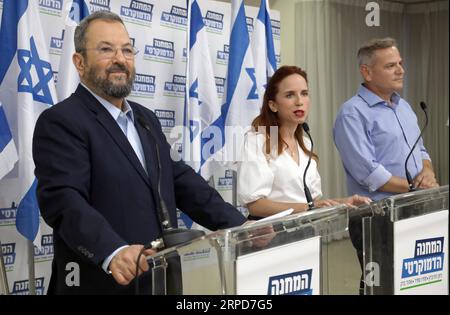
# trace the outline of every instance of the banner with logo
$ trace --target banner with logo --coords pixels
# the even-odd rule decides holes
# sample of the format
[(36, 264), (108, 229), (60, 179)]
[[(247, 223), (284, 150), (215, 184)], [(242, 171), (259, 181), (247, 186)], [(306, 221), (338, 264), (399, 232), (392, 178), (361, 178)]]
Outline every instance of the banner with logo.
[[(136, 79), (130, 99), (139, 103), (154, 111), (159, 119), (168, 140), (175, 150), (181, 153), (184, 99), (186, 80), (187, 44), (187, 9), (185, 0), (170, 0), (166, 1), (148, 0), (76, 0), (78, 4), (85, 3), (91, 13), (98, 10), (108, 10), (119, 14), (126, 25), (135, 47), (139, 52), (136, 57)], [(5, 262), (7, 262), (7, 274), (10, 291), (16, 294), (29, 294), (26, 240), (17, 231), (15, 226), (17, 210), (20, 200), (11, 183), (18, 176), (17, 163), (14, 168), (0, 180), (0, 235)], [(209, 51), (214, 72), (215, 83), (219, 97), (223, 99), (228, 62), (231, 14), (231, 4), (209, 0), (197, 0), (202, 13), (209, 44)], [(80, 12), (73, 11), (74, 4), (73, 0), (31, 0), (37, 4), (54, 80), (58, 90), (59, 64), (70, 64), (72, 60), (61, 60), (66, 40), (71, 41), (68, 30), (76, 21), (75, 14)], [(53, 256), (51, 231), (40, 218), (40, 234), (36, 238), (35, 256), (37, 294), (46, 293), (50, 272), (50, 262)], [(226, 201), (232, 202), (230, 172), (222, 169), (214, 180), (219, 191)], [(280, 16), (278, 11), (270, 11), (277, 63), (280, 59)], [(16, 118), (11, 118), (14, 104), (6, 104), (2, 101), (2, 107), (8, 120), (13, 138), (17, 137)], [(259, 8), (255, 7), (246, 7), (246, 19), (249, 32), (251, 37)], [(190, 227), (193, 223), (187, 216), (179, 213), (179, 225)], [(0, 22), (5, 1), (0, 0)]]
[[(3, 220), (3, 224), (0, 227), (0, 234), (2, 241), (1, 248), (8, 280), (8, 286), (11, 294), (18, 295), (29, 295), (28, 265), (27, 258), (27, 241), (21, 236), (17, 232), (15, 224), (11, 218), (10, 220)], [(53, 238), (52, 229), (41, 221), (41, 231), (38, 241), (38, 246), (34, 246), (35, 282), (36, 294), (41, 295), (46, 293), (50, 277), (51, 267), (51, 262), (53, 258)], [(12, 218), (16, 209), (1, 209), (3, 219), (6, 217)]]
[(447, 210), (398, 221), (394, 223), (394, 294), (399, 295), (423, 295), (427, 294), (438, 295), (448, 295), (449, 291), (448, 283), (449, 277), (448, 270), (449, 266), (448, 257), (448, 225), (449, 221), (448, 210)]
[(308, 239), (268, 249), (262, 251), (241, 256), (236, 260), (236, 293), (239, 295), (320, 295), (320, 276), (321, 238), (319, 236)]

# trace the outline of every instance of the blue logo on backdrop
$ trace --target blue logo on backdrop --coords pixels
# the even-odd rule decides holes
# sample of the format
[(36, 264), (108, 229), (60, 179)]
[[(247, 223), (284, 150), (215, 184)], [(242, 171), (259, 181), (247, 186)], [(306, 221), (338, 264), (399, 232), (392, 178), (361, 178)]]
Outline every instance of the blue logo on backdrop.
[(420, 240), (416, 240), (414, 258), (403, 259), (402, 270), (402, 279), (420, 275), (425, 274), (431, 273), (443, 270), (444, 262), (444, 237), (440, 237), (434, 238)]
[(187, 48), (183, 48), (182, 51), (182, 62), (187, 62)]
[(124, 19), (126, 21), (140, 25), (151, 26), (154, 5), (149, 3), (144, 2), (135, 0), (131, 0), (129, 7), (121, 6), (120, 14)]
[(178, 75), (173, 75), (172, 82), (165, 82), (164, 87), (164, 91), (163, 95), (168, 96), (184, 98), (185, 94), (185, 92), (186, 76)]
[(155, 109), (155, 111), (154, 111), (159, 120), (161, 124), (162, 128), (173, 128), (175, 125), (175, 111), (171, 110)]
[(217, 57), (216, 62), (217, 64), (226, 65), (228, 64), (229, 54), (229, 45), (226, 45), (225, 43), (223, 50), (224, 51), (218, 50), (217, 53)]
[[(53, 76), (50, 63), (44, 60), (41, 60), (36, 47), (35, 42), (33, 37), (30, 38), (30, 51), (21, 49), (18, 49), (18, 62), (20, 67), (20, 71), (18, 79), (18, 92), (25, 92), (33, 94), (33, 100), (51, 105), (53, 102), (51, 93), (48, 84), (53, 78)], [(33, 65), (35, 71), (33, 71), (37, 76), (38, 80), (37, 84), (33, 87), (32, 71)]]
[(280, 39), (280, 21), (276, 20), (271, 20), (272, 29), (273, 37), (277, 39)]
[(311, 281), (312, 277), (312, 268), (307, 270), (297, 272), (270, 277), (269, 280), (267, 295), (312, 295)]
[(37, 246), (34, 246), (35, 262), (43, 262), (51, 260), (53, 257), (53, 235), (51, 234), (41, 235), (41, 246), (40, 250)]
[(225, 83), (226, 79), (222, 77), (215, 77), (215, 82), (217, 90), (218, 96), (221, 97), (223, 96), (225, 89)]
[(62, 10), (63, 0), (39, 0), (39, 11), (44, 14), (52, 15), (57, 16), (61, 16), (62, 12)]
[(2, 251), (4, 263), (6, 271), (11, 271), (14, 269), (14, 265), (16, 256), (16, 243), (2, 243), (1, 246), (0, 250)]
[(172, 64), (175, 56), (174, 42), (155, 38), (153, 40), (153, 45), (145, 45), (144, 58), (145, 60), (158, 61), (156, 62), (168, 63)]
[(13, 202), (10, 208), (0, 208), (0, 226), (8, 226), (15, 225), (16, 216), (17, 210), (17, 208)]
[[(10, 292), (14, 295), (29, 295), (29, 280), (18, 280), (20, 281), (15, 281), (13, 284), (12, 292)], [(44, 293), (44, 277), (40, 277), (35, 279), (36, 294), (39, 295), (43, 295)]]
[(231, 189), (233, 182), (233, 174), (232, 170), (226, 170), (225, 172), (225, 176), (223, 177), (219, 177), (218, 180), (218, 185), (217, 189), (220, 190), (224, 190)]
[(54, 71), (53, 74), (54, 83), (56, 84), (58, 81), (58, 72)]
[(110, 0), (90, 0), (89, 12), (92, 13), (98, 11), (111, 11), (110, 4)]
[(187, 9), (185, 8), (179, 7), (174, 5), (173, 7), (172, 5), (170, 12), (167, 12), (163, 11), (161, 15), (161, 25), (173, 28), (180, 29), (186, 29), (187, 23)]
[(221, 13), (216, 12), (208, 10), (203, 20), (207, 30), (208, 31), (215, 33), (222, 33), (223, 27), (223, 16), (225, 16)]
[(49, 50), (50, 54), (59, 55), (61, 55), (62, 54), (64, 39), (65, 30), (62, 30), (61, 37), (53, 37), (52, 35), (50, 42), (50, 48)]
[(134, 81), (132, 89), (131, 96), (146, 98), (152, 98), (154, 97), (155, 89), (155, 76), (153, 75), (141, 74), (136, 73), (135, 81)]
[(174, 143), (173, 148), (174, 150), (180, 154), (182, 153), (182, 143)]
[(246, 22), (249, 34), (251, 34), (252, 33), (254, 28), (253, 23), (253, 18), (249, 17), (246, 16)]

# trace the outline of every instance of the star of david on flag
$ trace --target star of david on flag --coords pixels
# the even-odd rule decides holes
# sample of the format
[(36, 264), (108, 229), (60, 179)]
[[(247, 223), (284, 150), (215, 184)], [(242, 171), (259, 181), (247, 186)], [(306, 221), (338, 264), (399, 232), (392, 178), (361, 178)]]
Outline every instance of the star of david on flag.
[[(56, 92), (53, 79), (53, 73), (50, 65), (46, 42), (43, 35), (39, 12), (38, 1), (18, 0), (3, 0), (3, 12), (0, 30), (0, 57), (0, 99), (8, 118), (12, 138), (19, 148), (16, 179), (3, 178), (0, 182), (0, 200), (14, 201), (18, 206), (16, 216), (16, 226), (18, 231), (28, 239), (32, 241), (36, 240), (35, 245), (39, 246), (39, 238), (35, 238), (39, 230), (39, 210), (36, 198), (36, 187), (37, 183), (34, 174), (34, 165), (32, 155), (32, 140), (35, 123), (41, 112), (56, 102)], [(7, 185), (8, 189), (1, 188)]]
[[(20, 69), (18, 80), (18, 92), (23, 92), (32, 93), (34, 101), (37, 101), (48, 104), (52, 104), (52, 98), (48, 83), (53, 79), (53, 75), (50, 63), (44, 60), (41, 60), (33, 37), (30, 38), (30, 46), (31, 50), (18, 49), (17, 56)], [(33, 78), (33, 68), (37, 77)]]

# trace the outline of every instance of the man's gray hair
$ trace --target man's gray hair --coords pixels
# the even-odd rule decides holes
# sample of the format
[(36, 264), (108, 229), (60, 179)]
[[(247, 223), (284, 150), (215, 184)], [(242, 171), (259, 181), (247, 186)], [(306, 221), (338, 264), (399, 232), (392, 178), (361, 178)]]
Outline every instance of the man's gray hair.
[(395, 39), (388, 37), (381, 39), (373, 39), (368, 42), (359, 48), (357, 56), (358, 58), (359, 65), (370, 65), (372, 62), (372, 58), (376, 50), (384, 49), (392, 47), (397, 46), (397, 43)]
[(95, 20), (101, 20), (114, 22), (118, 22), (124, 25), (122, 19), (116, 14), (112, 12), (108, 11), (97, 11), (87, 16), (87, 17), (82, 20), (75, 30), (74, 38), (75, 50), (78, 53), (84, 53), (86, 46), (86, 34), (90, 23)]

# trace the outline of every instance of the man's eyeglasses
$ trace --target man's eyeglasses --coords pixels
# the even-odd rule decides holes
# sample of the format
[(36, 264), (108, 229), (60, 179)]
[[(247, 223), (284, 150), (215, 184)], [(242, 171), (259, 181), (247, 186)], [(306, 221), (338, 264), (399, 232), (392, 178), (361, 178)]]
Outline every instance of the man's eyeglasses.
[(88, 48), (84, 49), (85, 51), (90, 50), (95, 50), (99, 54), (100, 58), (105, 59), (110, 59), (116, 56), (118, 50), (121, 50), (123, 56), (127, 59), (133, 59), (134, 57), (139, 51), (134, 48), (130, 47), (119, 48), (115, 48), (108, 46), (101, 46), (103, 47), (93, 48)]

